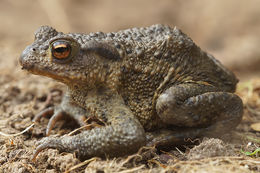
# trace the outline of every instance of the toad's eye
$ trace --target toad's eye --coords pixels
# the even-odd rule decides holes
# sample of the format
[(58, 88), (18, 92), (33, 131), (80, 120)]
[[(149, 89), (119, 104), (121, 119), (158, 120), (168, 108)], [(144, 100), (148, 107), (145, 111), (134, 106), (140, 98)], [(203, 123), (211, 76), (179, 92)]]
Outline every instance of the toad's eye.
[(71, 46), (69, 42), (65, 40), (58, 40), (54, 42), (53, 42), (51, 46), (51, 52), (53, 57), (60, 60), (66, 59), (70, 57), (71, 53), (72, 49), (71, 51)]

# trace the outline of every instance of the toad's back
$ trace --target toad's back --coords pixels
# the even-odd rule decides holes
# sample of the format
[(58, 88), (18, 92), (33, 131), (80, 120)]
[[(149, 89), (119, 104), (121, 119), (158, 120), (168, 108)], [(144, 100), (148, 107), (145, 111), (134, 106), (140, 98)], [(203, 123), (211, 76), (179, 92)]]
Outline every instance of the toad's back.
[(217, 90), (222, 91), (234, 92), (236, 86), (237, 80), (233, 73), (228, 70), (212, 56), (202, 51), (199, 47), (195, 45), (193, 41), (179, 30), (175, 28), (173, 29), (167, 26), (159, 25), (152, 25), (154, 26), (143, 28), (135, 28), (107, 34), (101, 33), (96, 33), (88, 35), (89, 39), (100, 39), (112, 42), (120, 54), (123, 58), (120, 69), (121, 77), (119, 90), (124, 99), (125, 102), (131, 109), (139, 119), (143, 126), (150, 130), (154, 126), (158, 127), (157, 117), (154, 108), (157, 96), (170, 87), (176, 85), (183, 83), (196, 83), (206, 85), (211, 85), (217, 88)]
[(111, 44), (117, 49), (122, 59), (122, 69), (123, 75), (128, 73), (126, 72), (137, 73), (133, 76), (140, 75), (146, 75), (150, 77), (157, 75), (161, 76), (156, 81), (157, 85), (160, 85), (163, 76), (167, 75), (170, 68), (174, 68), (176, 74), (186, 79), (175, 80), (172, 80), (172, 83), (186, 81), (187, 83), (186, 77), (194, 81), (206, 82), (225, 91), (234, 91), (236, 84), (238, 81), (232, 72), (227, 69), (217, 60), (212, 56), (203, 51), (186, 35), (176, 28), (173, 29), (170, 27), (162, 25), (153, 25), (149, 27), (139, 28), (133, 28), (116, 32), (107, 33), (99, 32), (86, 35), (78, 34), (70, 34), (77, 38), (78, 42), (83, 45), (92, 40), (109, 42)]

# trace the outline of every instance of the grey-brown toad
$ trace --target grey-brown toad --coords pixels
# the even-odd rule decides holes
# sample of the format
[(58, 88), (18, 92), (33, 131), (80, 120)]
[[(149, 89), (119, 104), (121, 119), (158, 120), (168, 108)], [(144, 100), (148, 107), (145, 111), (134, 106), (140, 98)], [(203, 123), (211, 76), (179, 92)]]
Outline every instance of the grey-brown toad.
[(84, 131), (79, 134), (71, 136), (66, 135), (61, 137), (46, 137), (39, 142), (33, 157), (35, 158), (40, 151), (47, 148), (55, 148), (61, 151), (75, 152), (79, 157), (86, 158), (94, 156), (108, 156), (113, 157), (135, 152), (144, 145), (175, 145), (182, 142), (186, 138), (194, 138), (204, 136), (215, 136), (229, 131), (238, 125), (243, 113), (242, 101), (234, 92), (238, 81), (234, 74), (221, 65), (214, 57), (201, 50), (192, 40), (178, 29), (160, 25), (154, 25), (149, 27), (129, 29), (117, 32), (105, 33), (101, 32), (86, 34), (65, 34), (47, 26), (40, 27), (35, 34), (35, 42), (24, 50), (19, 60), (22, 68), (34, 74), (47, 76), (67, 85), (68, 89), (60, 106), (53, 108), (48, 108), (35, 117), (37, 121), (42, 115), (53, 114), (47, 127), (48, 136), (56, 121), (65, 115), (74, 118), (81, 127), (87, 123), (83, 120), (89, 117), (95, 117), (105, 123), (103, 126)]

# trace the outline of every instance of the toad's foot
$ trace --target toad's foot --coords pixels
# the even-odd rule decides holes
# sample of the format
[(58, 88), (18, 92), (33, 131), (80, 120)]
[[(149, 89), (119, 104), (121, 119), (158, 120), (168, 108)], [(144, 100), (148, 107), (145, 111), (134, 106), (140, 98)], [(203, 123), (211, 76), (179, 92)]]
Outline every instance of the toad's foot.
[(37, 122), (43, 117), (47, 117), (51, 116), (46, 129), (46, 136), (49, 136), (51, 131), (55, 125), (57, 121), (58, 121), (67, 116), (71, 117), (76, 120), (77, 123), (81, 126), (82, 126), (86, 125), (85, 121), (86, 117), (85, 114), (86, 114), (85, 110), (77, 106), (73, 105), (69, 102), (69, 97), (65, 95), (62, 102), (60, 106), (52, 107), (47, 108), (42, 111), (35, 116), (33, 120), (33, 122)]

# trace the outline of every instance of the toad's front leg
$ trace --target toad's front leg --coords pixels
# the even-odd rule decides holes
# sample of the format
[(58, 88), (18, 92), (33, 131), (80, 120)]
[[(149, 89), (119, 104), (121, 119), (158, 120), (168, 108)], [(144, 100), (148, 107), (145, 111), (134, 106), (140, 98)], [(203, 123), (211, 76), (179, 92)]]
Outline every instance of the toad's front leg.
[(56, 123), (58, 121), (63, 118), (63, 117), (68, 116), (72, 118), (81, 126), (87, 125), (86, 124), (84, 120), (89, 116), (85, 110), (74, 103), (71, 100), (70, 96), (68, 92), (66, 92), (64, 96), (60, 105), (59, 106), (51, 107), (47, 108), (43, 110), (34, 117), (33, 121), (36, 122), (40, 120), (40, 118), (48, 116), (51, 116), (46, 129), (46, 136), (49, 136), (51, 131)]
[(106, 156), (110, 156), (110, 157), (123, 155), (137, 151), (141, 146), (145, 145), (146, 138), (144, 130), (139, 121), (135, 118), (130, 110), (126, 106), (122, 105), (113, 106), (113, 110), (107, 113), (111, 113), (111, 115), (107, 115), (107, 125), (103, 127), (97, 127), (91, 130), (85, 131), (79, 134), (74, 136), (70, 136), (66, 135), (61, 137), (47, 137), (40, 141), (33, 155), (33, 159), (35, 159), (39, 152), (47, 148), (55, 148), (61, 151), (74, 152), (81, 158), (88, 158), (94, 156), (98, 156), (102, 157)]

